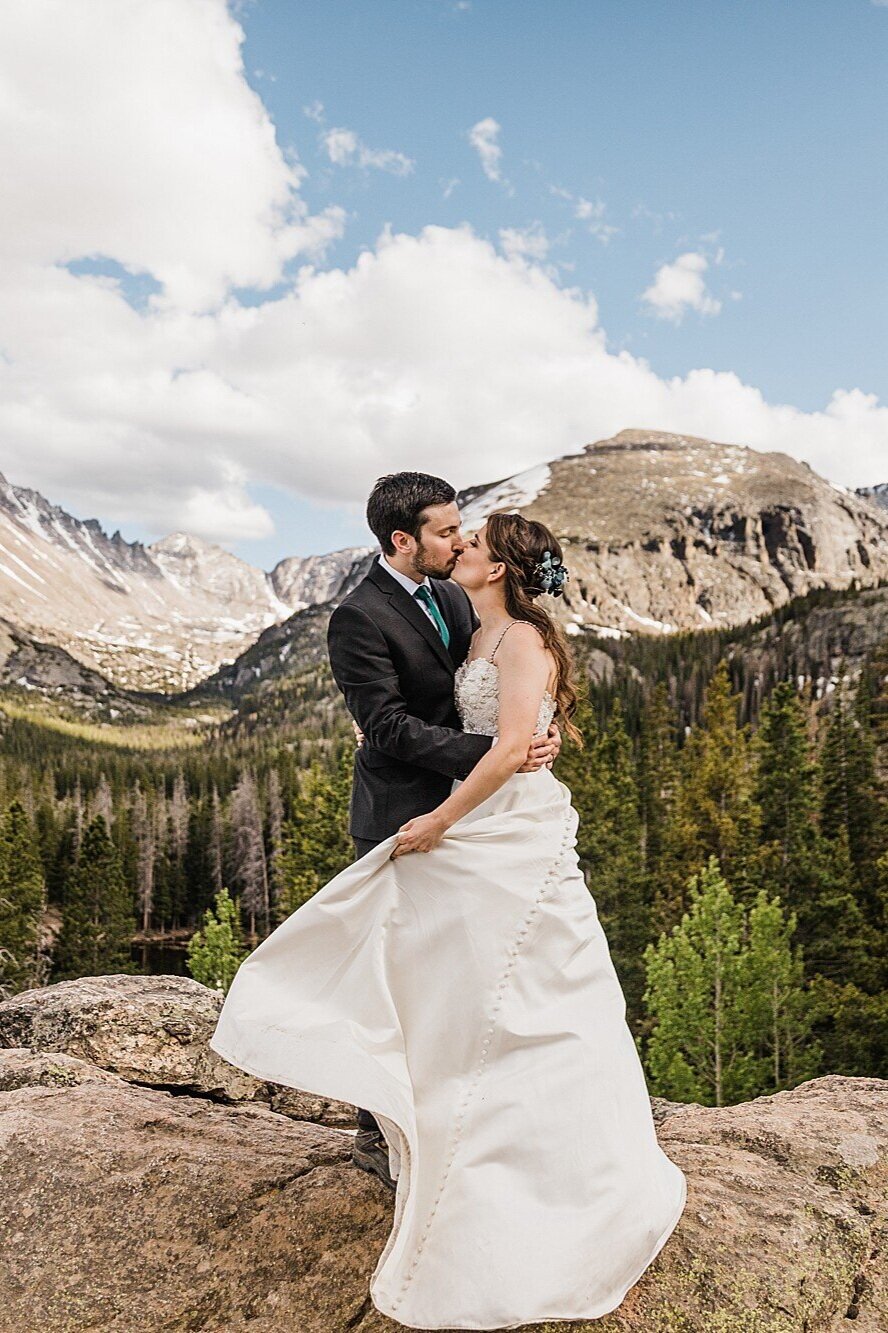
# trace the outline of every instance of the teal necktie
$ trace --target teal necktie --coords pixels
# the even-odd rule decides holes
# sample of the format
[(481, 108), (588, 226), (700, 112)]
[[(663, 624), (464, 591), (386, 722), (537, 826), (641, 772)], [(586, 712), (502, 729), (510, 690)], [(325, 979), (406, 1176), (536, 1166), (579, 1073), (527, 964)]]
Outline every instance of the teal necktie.
[(427, 585), (421, 584), (413, 596), (427, 606), (443, 640), (445, 647), (449, 646), (450, 636), (448, 628)]

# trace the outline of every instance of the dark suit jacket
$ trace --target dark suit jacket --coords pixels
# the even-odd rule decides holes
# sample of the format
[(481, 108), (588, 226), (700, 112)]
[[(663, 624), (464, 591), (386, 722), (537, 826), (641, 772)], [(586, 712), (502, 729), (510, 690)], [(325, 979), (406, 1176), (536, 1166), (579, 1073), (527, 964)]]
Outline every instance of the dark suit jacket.
[(416, 600), (375, 561), (367, 575), (331, 614), (327, 639), (331, 669), (349, 710), (364, 734), (364, 743), (356, 750), (349, 830), (354, 837), (379, 841), (395, 833), (407, 820), (432, 810), (449, 796), (454, 778), (464, 779), (492, 744), (492, 737), (463, 732), (454, 700), (454, 672), (466, 657), (472, 633), (479, 623), (466, 592), (452, 581), (431, 579), (433, 593), (450, 632), (449, 648)]

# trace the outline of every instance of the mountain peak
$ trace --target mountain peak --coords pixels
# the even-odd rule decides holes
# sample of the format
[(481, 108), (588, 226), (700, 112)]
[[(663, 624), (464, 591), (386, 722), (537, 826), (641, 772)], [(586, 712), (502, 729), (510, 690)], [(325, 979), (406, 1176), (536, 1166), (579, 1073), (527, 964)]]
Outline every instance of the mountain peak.
[(212, 552), (221, 552), (228, 554), (223, 547), (218, 544), (210, 542), (198, 536), (182, 531), (174, 531), (150, 544), (147, 548), (150, 552), (155, 553), (193, 557)]
[(876, 508), (880, 495), (865, 499), (819, 476), (808, 465), (787, 455), (671, 432), (630, 428), (545, 464), (461, 495), (464, 524), (479, 522), (497, 508), (511, 508), (550, 527), (562, 544), (572, 577), (556, 610), (572, 634), (587, 628), (608, 634), (664, 632), (742, 623), (816, 587), (843, 588), (855, 580), (866, 585), (888, 577), (888, 518)]
[(691, 448), (705, 448), (709, 449), (736, 448), (744, 446), (716, 443), (705, 438), (662, 431), (630, 428), (618, 432), (615, 436), (587, 444), (582, 452), (590, 454), (618, 451), (651, 450), (664, 451), (681, 451)]

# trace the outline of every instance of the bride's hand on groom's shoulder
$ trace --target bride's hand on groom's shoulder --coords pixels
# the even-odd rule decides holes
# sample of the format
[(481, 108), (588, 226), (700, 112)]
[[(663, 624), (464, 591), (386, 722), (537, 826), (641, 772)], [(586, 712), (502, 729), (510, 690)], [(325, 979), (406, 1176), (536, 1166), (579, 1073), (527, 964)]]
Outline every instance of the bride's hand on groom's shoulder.
[(408, 820), (399, 830), (397, 834), (398, 843), (389, 858), (393, 859), (412, 852), (429, 852), (440, 843), (448, 827), (447, 823), (431, 813)]
[(546, 736), (533, 736), (524, 764), (516, 771), (523, 773), (536, 771), (543, 767), (551, 768), (560, 751), (562, 740), (558, 726), (553, 721), (550, 725)]
[(356, 746), (359, 747), (363, 744), (365, 738), (364, 734), (354, 719), (351, 720), (356, 739)]

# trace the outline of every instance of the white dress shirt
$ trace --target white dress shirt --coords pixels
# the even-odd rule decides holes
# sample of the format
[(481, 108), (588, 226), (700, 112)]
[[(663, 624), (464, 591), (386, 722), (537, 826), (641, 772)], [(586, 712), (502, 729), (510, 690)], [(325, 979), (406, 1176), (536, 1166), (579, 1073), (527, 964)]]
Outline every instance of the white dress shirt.
[(415, 596), (418, 587), (425, 586), (429, 589), (429, 593), (434, 599), (434, 595), (429, 578), (426, 576), (419, 582), (402, 573), (389, 562), (384, 553), (380, 553), (377, 558), (380, 566), (384, 569), (401, 585), (421, 608), (440, 634), (439, 628), (431, 611), (425, 602)]

